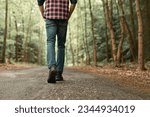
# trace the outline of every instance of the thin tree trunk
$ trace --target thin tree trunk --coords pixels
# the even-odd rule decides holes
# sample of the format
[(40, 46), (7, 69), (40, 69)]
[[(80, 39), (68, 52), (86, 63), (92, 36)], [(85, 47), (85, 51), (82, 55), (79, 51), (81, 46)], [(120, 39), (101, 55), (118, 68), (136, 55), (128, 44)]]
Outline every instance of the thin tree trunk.
[(88, 43), (87, 36), (87, 15), (86, 8), (87, 10), (86, 0), (84, 0), (85, 14), (85, 25), (84, 23), (85, 33), (84, 31), (85, 35), (85, 39), (86, 53), (86, 64), (88, 65), (92, 64), (90, 63), (91, 59), (90, 56)]
[(134, 0), (129, 0), (130, 6), (130, 18), (131, 26), (130, 30), (131, 28), (131, 33), (133, 41), (133, 45), (134, 43), (133, 48), (134, 53), (133, 56), (134, 61), (137, 57), (138, 52), (138, 48), (137, 44), (138, 46), (137, 42), (138, 44), (136, 34), (135, 24), (135, 20), (134, 17), (135, 19), (134, 15), (133, 4)]
[(15, 41), (15, 61), (18, 62), (18, 30), (17, 19), (15, 15), (15, 11), (14, 13), (14, 17), (15, 27), (16, 32)]
[(72, 56), (72, 61), (73, 67), (75, 65), (74, 52), (71, 41), (72, 39), (71, 31), (70, 24), (69, 25), (69, 38), (70, 48)]
[(65, 62), (68, 66), (68, 46), (66, 46), (65, 49), (65, 59), (66, 57)]
[[(84, 33), (82, 33), (83, 48), (84, 49), (83, 53), (82, 62), (84, 62), (84, 54), (85, 56), (85, 62), (87, 65), (87, 51), (85, 39), (85, 35), (85, 31), (84, 32)], [(85, 30), (84, 28), (84, 25), (83, 18), (81, 22), (82, 22), (82, 28), (81, 26), (82, 29), (81, 30)], [(81, 15), (81, 14), (80, 13), (80, 15)]]
[(8, 15), (8, 0), (5, 0), (6, 4), (5, 2), (5, 24), (4, 37), (3, 47), (2, 58), (2, 62), (5, 63), (6, 61), (5, 62), (6, 56), (6, 47), (7, 33), (7, 29)]
[(109, 37), (108, 39), (109, 36), (108, 35), (107, 23), (106, 18), (106, 11), (104, 1), (103, 2), (103, 8), (104, 16), (105, 26), (105, 30), (106, 44), (106, 50), (107, 62), (109, 62), (109, 52), (108, 45), (109, 47), (108, 41)]
[[(86, 60), (87, 56), (87, 51), (85, 39), (85, 28), (84, 30), (85, 26), (84, 24), (86, 23), (84, 23), (85, 19), (85, 17), (82, 17), (80, 21), (78, 21), (82, 24), (81, 28), (81, 32), (80, 30), (81, 34), (82, 42), (82, 46), (80, 46), (83, 51), (82, 50), (81, 62), (86, 64), (87, 62), (87, 58)], [(78, 6), (79, 10), (82, 10), (81, 6), (79, 3)], [(82, 16), (81, 12), (78, 11), (80, 18)], [(84, 31), (82, 34), (83, 29)], [(84, 0), (84, 2), (85, 2), (85, 1)], [(84, 4), (85, 6), (85, 3)], [(85, 8), (84, 7), (84, 9), (85, 9)], [(84, 55), (85, 55), (85, 56), (84, 57)], [(84, 58), (85, 58), (85, 59), (84, 60)]]
[(143, 43), (143, 25), (142, 16), (140, 8), (140, 1), (139, 0), (135, 0), (136, 4), (136, 9), (138, 24), (138, 59), (139, 69), (141, 70), (145, 70), (144, 62), (144, 58)]
[(135, 61), (136, 57), (136, 53), (135, 49), (136, 51), (135, 47), (135, 43), (134, 43), (132, 34), (128, 24), (125, 18), (124, 16), (125, 21), (124, 19), (124, 25), (125, 23), (126, 30), (129, 35), (129, 42), (130, 46), (131, 58), (132, 56), (131, 61)]
[(136, 56), (135, 52), (136, 54), (135, 49), (135, 44), (133, 40), (133, 36), (128, 24), (126, 20), (123, 6), (123, 1), (122, 0), (118, 0), (119, 5), (120, 7), (120, 11), (122, 15), (123, 21), (124, 19), (124, 24), (127, 32), (129, 36), (129, 41), (130, 47), (131, 57), (132, 55), (131, 61), (134, 61), (136, 57)]
[(105, 12), (106, 10), (106, 15), (107, 25), (110, 32), (111, 42), (112, 50), (112, 54), (115, 65), (117, 64), (117, 58), (116, 53), (117, 55), (116, 48), (116, 44), (114, 31), (112, 21), (109, 16), (109, 15), (111, 11), (109, 10), (108, 1), (109, 0), (107, 0), (104, 2), (104, 0), (103, 0), (104, 4), (105, 4), (105, 10), (106, 8)]
[(123, 10), (121, 10), (123, 6), (122, 7), (123, 2), (120, 0), (119, 0), (118, 4), (119, 2), (119, 10), (120, 22), (121, 32), (120, 39), (117, 52), (117, 65), (120, 65), (121, 59), (122, 47), (124, 39), (125, 28), (124, 23), (124, 12), (125, 11), (121, 12)]
[(108, 5), (110, 10), (109, 15), (110, 19), (113, 19), (113, 0), (110, 0)]
[(144, 37), (144, 43), (145, 41), (144, 46), (144, 54), (145, 56), (144, 57), (146, 61), (150, 61), (150, 9), (149, 11), (150, 7), (150, 0), (141, 0), (142, 8), (144, 8), (140, 10), (142, 10), (143, 22), (143, 31), (144, 35), (143, 39)]
[[(39, 38), (39, 42), (40, 42), (38, 50), (38, 64), (40, 64), (41, 66), (42, 62), (42, 46), (43, 40), (42, 42), (43, 36), (43, 27), (44, 26), (40, 25)], [(41, 22), (41, 24), (42, 24), (42, 23)]]
[(129, 0), (130, 6), (130, 17), (131, 27), (131, 31), (133, 39), (136, 40), (135, 37), (136, 37), (135, 34), (136, 33), (135, 30), (135, 25), (134, 18), (133, 5), (133, 0)]
[(21, 23), (22, 27), (21, 28), (23, 33), (25, 33), (25, 23), (24, 19), (25, 21), (24, 17), (24, 13), (25, 12), (21, 11), (22, 16), (21, 19)]
[(9, 15), (9, 19), (8, 24), (9, 22), (8, 27), (8, 39), (12, 38), (11, 37), (12, 24), (11, 16), (8, 14)]
[[(76, 62), (77, 66), (79, 62), (79, 31), (80, 33), (79, 29), (80, 31), (79, 25), (81, 17), (80, 19), (79, 16), (79, 12), (80, 12), (78, 8), (77, 10), (77, 21), (76, 19), (77, 23), (77, 27), (76, 34), (77, 32), (76, 45), (77, 43), (76, 48)], [(79, 6), (77, 3), (77, 8)]]
[(32, 8), (33, 6), (31, 4), (31, 9), (29, 14), (29, 18), (27, 27), (25, 40), (24, 49), (24, 62), (28, 62), (29, 57), (28, 56), (28, 49), (29, 35), (32, 33), (30, 32), (31, 24), (32, 12)]
[(94, 20), (92, 11), (91, 0), (89, 0), (89, 7), (91, 20), (91, 28), (93, 41), (93, 58), (94, 66), (97, 66), (97, 47), (95, 34), (94, 29)]

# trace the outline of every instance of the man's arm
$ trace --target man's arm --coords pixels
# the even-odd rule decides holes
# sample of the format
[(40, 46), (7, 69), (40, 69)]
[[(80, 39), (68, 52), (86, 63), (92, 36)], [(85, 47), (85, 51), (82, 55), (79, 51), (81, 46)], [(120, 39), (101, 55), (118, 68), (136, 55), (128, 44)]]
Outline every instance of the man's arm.
[(39, 6), (40, 11), (43, 18), (44, 18), (44, 6), (42, 5), (43, 6)]
[(37, 0), (41, 14), (44, 19), (44, 8), (43, 3), (44, 5), (45, 0)]
[(68, 19), (69, 20), (76, 6), (77, 0), (69, 0), (71, 1), (71, 5), (69, 10), (69, 14)]

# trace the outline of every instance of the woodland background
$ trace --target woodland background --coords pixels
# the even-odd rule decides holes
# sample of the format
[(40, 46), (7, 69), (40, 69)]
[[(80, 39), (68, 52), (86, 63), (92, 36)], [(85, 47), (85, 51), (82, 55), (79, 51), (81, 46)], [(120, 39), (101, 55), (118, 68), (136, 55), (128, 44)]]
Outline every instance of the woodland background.
[[(150, 21), (149, 23), (150, 15), (150, 0), (78, 0), (78, 3), (74, 13), (69, 21), (67, 38), (66, 49), (66, 65), (75, 65), (73, 66), (85, 65), (100, 66), (106, 64), (110, 64), (116, 67), (119, 67), (124, 64), (137, 64), (140, 70), (145, 70), (145, 65), (149, 64), (150, 58)], [(32, 63), (42, 65), (46, 65), (46, 44), (45, 23), (40, 14), (36, 0), (0, 0), (0, 63)]]

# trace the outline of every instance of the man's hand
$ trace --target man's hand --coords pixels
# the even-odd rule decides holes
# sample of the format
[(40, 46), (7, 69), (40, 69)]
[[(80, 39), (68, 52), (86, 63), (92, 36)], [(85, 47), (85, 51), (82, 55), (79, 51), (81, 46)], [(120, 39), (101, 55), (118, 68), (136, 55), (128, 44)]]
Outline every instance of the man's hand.
[(44, 6), (42, 5), (43, 6), (39, 6), (40, 11), (43, 18), (45, 18), (44, 15)]
[(69, 11), (69, 13), (68, 20), (69, 20), (76, 6), (76, 4), (71, 4)]

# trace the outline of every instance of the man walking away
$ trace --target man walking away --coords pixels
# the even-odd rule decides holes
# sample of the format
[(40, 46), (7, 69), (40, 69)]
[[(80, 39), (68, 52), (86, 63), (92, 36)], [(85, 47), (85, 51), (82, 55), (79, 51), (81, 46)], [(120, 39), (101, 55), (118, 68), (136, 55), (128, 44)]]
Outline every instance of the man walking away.
[[(72, 14), (75, 8), (77, 1), (78, 0), (41, 0), (37, 0), (42, 17), (45, 19), (46, 24), (47, 42), (47, 63), (49, 70), (49, 74), (47, 82), (50, 83), (56, 83), (56, 81), (63, 81), (63, 75), (62, 77), (64, 66), (65, 50), (65, 46), (67, 30), (68, 21)], [(57, 37), (58, 46), (57, 49), (57, 56), (55, 54), (55, 49), (56, 35)], [(70, 1), (71, 4), (69, 6), (69, 1)], [(45, 2), (45, 6), (44, 4)], [(56, 59), (57, 58), (57, 61)]]

